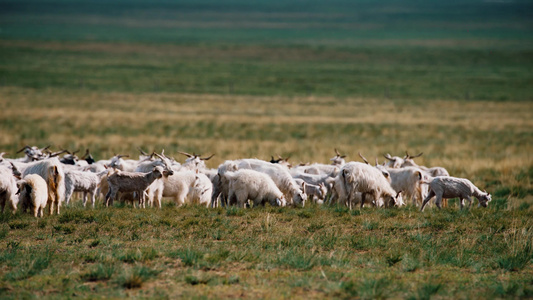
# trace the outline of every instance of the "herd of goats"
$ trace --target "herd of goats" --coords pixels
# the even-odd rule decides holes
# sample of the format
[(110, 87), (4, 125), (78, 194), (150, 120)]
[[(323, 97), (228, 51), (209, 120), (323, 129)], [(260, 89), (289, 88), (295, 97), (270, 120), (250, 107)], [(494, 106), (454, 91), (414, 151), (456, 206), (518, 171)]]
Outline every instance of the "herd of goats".
[(467, 179), (451, 177), (445, 168), (419, 166), (413, 160), (423, 154), (412, 156), (407, 153), (402, 157), (385, 154), (385, 163), (372, 165), (359, 153), (363, 162), (347, 161), (335, 148), (335, 155), (329, 164), (316, 163), (294, 166), (290, 166), (288, 159), (280, 158), (267, 161), (256, 159), (227, 160), (216, 169), (207, 169), (205, 161), (213, 157), (179, 152), (187, 157), (183, 165), (162, 153), (148, 154), (140, 149), (139, 160), (127, 159), (128, 155), (116, 155), (110, 159), (95, 161), (88, 149), (82, 158), (66, 150), (51, 152), (48, 147), (42, 148), (26, 146), (17, 153), (25, 153), (23, 158), (4, 158), (5, 153), (0, 153), (0, 204), (3, 213), (6, 203), (15, 212), (19, 206), (23, 212), (28, 211), (41, 218), (47, 205), (50, 214), (59, 213), (62, 204), (68, 205), (74, 192), (82, 192), (85, 207), (89, 196), (94, 208), (96, 199), (100, 194), (105, 206), (113, 205), (115, 199), (128, 202), (139, 207), (161, 207), (162, 198), (172, 198), (177, 205), (195, 203), (209, 207), (224, 206), (252, 207), (268, 204), (275, 206), (304, 206), (306, 201), (313, 201), (320, 204), (337, 204), (349, 207), (369, 205), (380, 207), (404, 206), (407, 199), (422, 210), (434, 196), (437, 208), (447, 205), (447, 199), (459, 197), (461, 210), (467, 201), (471, 206), (473, 196), (477, 198), (480, 206), (486, 207), (491, 200), (491, 195), (479, 189)]

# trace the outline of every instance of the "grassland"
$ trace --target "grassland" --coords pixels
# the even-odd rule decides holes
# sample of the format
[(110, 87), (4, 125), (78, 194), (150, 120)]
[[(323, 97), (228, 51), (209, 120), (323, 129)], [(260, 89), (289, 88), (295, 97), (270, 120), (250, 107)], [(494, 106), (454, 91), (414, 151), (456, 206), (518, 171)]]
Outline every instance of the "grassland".
[(38, 220), (26, 214), (0, 214), (0, 298), (122, 298), (391, 298), (529, 298), (533, 296), (533, 156), (533, 78), (531, 4), (527, 1), (500, 2), (384, 1), (295, 1), (177, 1), (38, 1), (0, 1), (0, 150), (13, 154), (25, 144), (90, 150), (98, 160), (118, 153), (136, 155), (138, 146), (148, 151), (161, 150), (183, 162), (177, 151), (216, 154), (207, 164), (213, 168), (225, 160), (247, 157), (267, 159), (272, 155), (291, 155), (291, 162), (328, 162), (335, 147), (355, 161), (359, 151), (371, 160), (385, 153), (424, 152), (419, 164), (445, 166), (453, 176), (466, 177), (494, 195), (488, 209), (459, 210), (454, 199), (449, 209), (418, 212), (416, 208), (348, 210), (344, 207), (307, 205), (303, 208), (209, 209), (192, 206), (178, 208), (166, 200), (161, 210), (139, 210), (119, 204), (109, 210), (98, 204), (95, 209), (83, 209), (78, 198), (59, 215)]
[(350, 211), (342, 207), (268, 208), (251, 210), (190, 207), (177, 208), (168, 201), (161, 210), (136, 210), (121, 204), (109, 210), (98, 204), (96, 209), (84, 209), (78, 200), (60, 215), (37, 220), (30, 216), (5, 214), (0, 219), (0, 245), (4, 250), (0, 260), (1, 292), (3, 297), (101, 297), (141, 297), (350, 298), (460, 298), (532, 296), (533, 189), (532, 146), (533, 110), (528, 102), (459, 101), (396, 101), (363, 98), (291, 97), (179, 94), (167, 93), (107, 93), (50, 89), (1, 88), (0, 97), (6, 100), (0, 109), (1, 131), (0, 146), (12, 152), (22, 144), (54, 144), (73, 149), (90, 147), (97, 158), (110, 157), (114, 151), (134, 155), (138, 146), (150, 151), (164, 148), (167, 154), (175, 156), (178, 150), (205, 154), (217, 153), (208, 166), (215, 167), (224, 160), (245, 157), (269, 158), (272, 154), (292, 155), (292, 162), (318, 161), (326, 163), (336, 147), (355, 160), (358, 150), (370, 158), (388, 152), (400, 154), (405, 149), (425, 152), (420, 163), (445, 166), (454, 175), (469, 178), (492, 193), (494, 198), (488, 209), (459, 210), (454, 200), (450, 209), (420, 213), (414, 207), (386, 210), (369, 209)]

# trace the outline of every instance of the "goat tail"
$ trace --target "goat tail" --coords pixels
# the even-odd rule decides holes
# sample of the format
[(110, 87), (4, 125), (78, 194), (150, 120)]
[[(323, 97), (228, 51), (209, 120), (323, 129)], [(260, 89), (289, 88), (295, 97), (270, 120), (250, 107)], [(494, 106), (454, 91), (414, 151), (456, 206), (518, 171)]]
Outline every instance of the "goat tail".
[(50, 190), (57, 190), (58, 183), (59, 179), (59, 172), (57, 166), (51, 166), (48, 171), (47, 181), (49, 181), (47, 183)]

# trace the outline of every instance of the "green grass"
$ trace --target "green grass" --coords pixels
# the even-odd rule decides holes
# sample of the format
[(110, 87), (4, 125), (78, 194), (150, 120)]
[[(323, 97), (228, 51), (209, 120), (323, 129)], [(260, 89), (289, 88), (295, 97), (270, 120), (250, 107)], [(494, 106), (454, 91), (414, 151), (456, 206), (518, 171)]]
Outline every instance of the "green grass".
[[(16, 298), (34, 292), (42, 296), (59, 297), (78, 291), (88, 284), (96, 283), (99, 288), (86, 290), (87, 297), (132, 295), (159, 296), (193, 295), (211, 297), (219, 294), (270, 297), (299, 294), (308, 291), (311, 298), (336, 297), (385, 298), (392, 297), (427, 299), (436, 295), (447, 298), (484, 296), (490, 298), (505, 295), (531, 295), (530, 282), (533, 270), (531, 263), (532, 211), (489, 209), (473, 209), (465, 213), (454, 209), (421, 213), (408, 207), (395, 210), (397, 215), (384, 217), (378, 209), (366, 209), (358, 216), (346, 211), (339, 213), (336, 207), (323, 207), (312, 205), (303, 210), (313, 214), (312, 218), (297, 217), (294, 209), (262, 208), (244, 210), (242, 215), (225, 215), (223, 209), (208, 209), (191, 206), (180, 208), (165, 206), (162, 210), (152, 209), (138, 210), (127, 207), (107, 209), (99, 205), (95, 210), (72, 207), (64, 208), (65, 213), (93, 216), (97, 221), (90, 223), (60, 220), (60, 216), (46, 216), (48, 224), (42, 229), (31, 215), (5, 215), (0, 225), (16, 220), (29, 222), (28, 228), (11, 230), (0, 244), (4, 250), (0, 258), (0, 275), (3, 279), (2, 295)], [(170, 216), (176, 220), (176, 227), (170, 228), (161, 223), (144, 225), (140, 232), (138, 219), (164, 219)], [(54, 233), (53, 226), (73, 225), (79, 229), (69, 234)], [(423, 224), (435, 219), (445, 224), (444, 228), (437, 229)], [(222, 233), (223, 239), (213, 239), (210, 233), (214, 226)], [(113, 220), (98, 219), (99, 215), (109, 210), (114, 216)], [(132, 241), (124, 232), (138, 231), (139, 239)], [(96, 245), (90, 235), (96, 231), (101, 241)], [(377, 228), (364, 228), (364, 223), (378, 223)], [(198, 224), (188, 225), (191, 219), (199, 219)], [(305, 228), (322, 223), (310, 231)], [(465, 281), (478, 283), (474, 285), (464, 285)], [(265, 222), (272, 225), (265, 231)], [(225, 289), (230, 284), (231, 292)]]

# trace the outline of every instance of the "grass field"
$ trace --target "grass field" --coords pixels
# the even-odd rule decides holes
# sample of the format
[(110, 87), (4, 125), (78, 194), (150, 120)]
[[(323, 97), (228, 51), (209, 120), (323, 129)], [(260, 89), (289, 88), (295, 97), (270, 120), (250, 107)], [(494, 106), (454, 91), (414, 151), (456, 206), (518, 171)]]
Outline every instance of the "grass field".
[(447, 168), (453, 176), (466, 177), (494, 196), (489, 208), (460, 211), (455, 199), (450, 207), (441, 211), (431, 208), (421, 214), (416, 208), (348, 210), (344, 207), (307, 205), (303, 208), (209, 209), (193, 206), (177, 208), (167, 200), (161, 210), (140, 210), (118, 204), (112, 208), (84, 209), (78, 199), (59, 216), (47, 216), (39, 220), (21, 213), (0, 215), (0, 298), (134, 297), (143, 298), (410, 298), (529, 298), (533, 296), (533, 101), (533, 43), (530, 2), (462, 1), (448, 4), (437, 1), (309, 1), (304, 5), (297, 1), (184, 1), (59, 1), (0, 1), (0, 150), (13, 154), (26, 144), (75, 150), (89, 148), (97, 160), (108, 158), (115, 153), (137, 155), (137, 149), (162, 151), (183, 162), (177, 151), (216, 154), (207, 164), (214, 169), (225, 160), (249, 157), (269, 159), (271, 155), (291, 155), (290, 162), (329, 162), (335, 147), (355, 161), (359, 151), (371, 161), (385, 153), (397, 154), (425, 152), (417, 163)]

